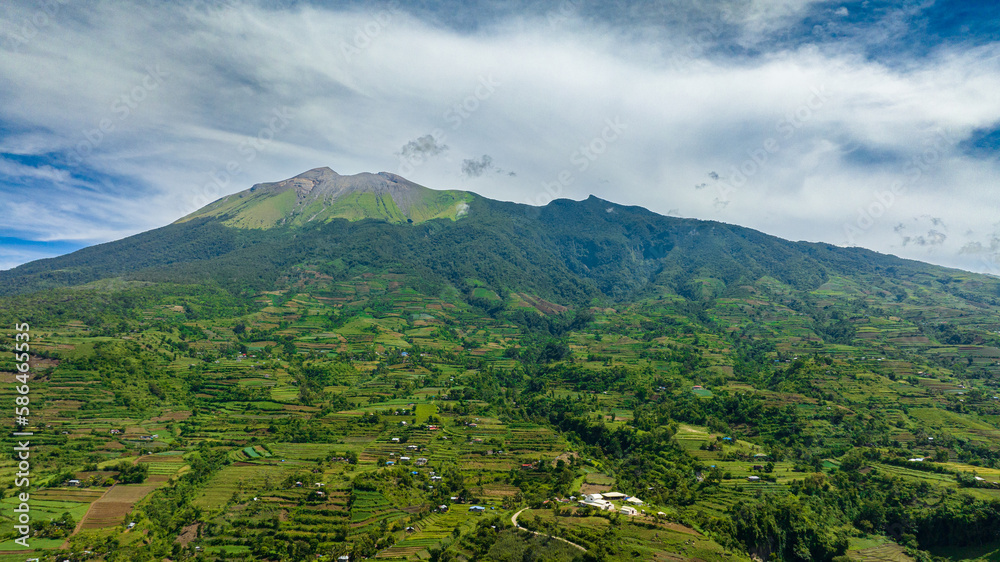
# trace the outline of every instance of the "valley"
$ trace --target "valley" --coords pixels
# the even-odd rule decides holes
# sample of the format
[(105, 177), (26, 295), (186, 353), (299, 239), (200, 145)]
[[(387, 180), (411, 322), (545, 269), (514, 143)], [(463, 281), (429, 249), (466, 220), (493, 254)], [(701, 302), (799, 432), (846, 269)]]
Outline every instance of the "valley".
[[(933, 560), (995, 559), (1000, 529), (1000, 333), (997, 279), (855, 250), (781, 241), (730, 226), (656, 216), (598, 200), (552, 203), (537, 220), (518, 207), (472, 198), (468, 214), (416, 224), (336, 217), (320, 225), (252, 229), (196, 220), (6, 273), (0, 316), (9, 342), (16, 323), (30, 323), (32, 348), (33, 546), (36, 556), (112, 560), (279, 560), (332, 559), (437, 560)], [(7, 516), (16, 504), (15, 457), (0, 462)], [(178, 260), (136, 267), (136, 257), (168, 239)], [(10, 521), (0, 528), (0, 560), (24, 560)], [(16, 395), (14, 354), (4, 352), (2, 401), (12, 404)], [(614, 511), (580, 503), (585, 495), (607, 493)], [(579, 233), (570, 239), (559, 229), (573, 221)], [(693, 224), (707, 236), (682, 236)]]

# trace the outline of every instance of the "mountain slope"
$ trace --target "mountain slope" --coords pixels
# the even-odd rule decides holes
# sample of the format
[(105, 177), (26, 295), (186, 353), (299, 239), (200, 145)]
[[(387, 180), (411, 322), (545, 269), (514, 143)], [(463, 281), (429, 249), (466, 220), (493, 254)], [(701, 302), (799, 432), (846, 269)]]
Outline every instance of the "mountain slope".
[[(196, 548), (264, 560), (305, 560), (321, 556), (386, 557), (397, 560), (500, 559), (501, 550), (528, 550), (506, 526), (517, 511), (524, 526), (554, 533), (612, 562), (684, 556), (708, 561), (745, 560), (929, 559), (941, 549), (994, 544), (1000, 532), (1000, 285), (996, 279), (856, 249), (784, 240), (735, 225), (671, 217), (594, 198), (532, 207), (464, 194), (461, 216), (417, 220), (451, 195), (404, 186), (381, 175), (361, 175), (362, 186), (310, 197), (325, 184), (316, 178), (269, 184), (219, 202), (193, 217), (140, 235), (0, 273), (0, 296), (0, 324), (9, 349), (0, 358), (0, 372), (18, 373), (15, 330), (30, 323), (32, 424), (24, 428), (59, 462), (37, 462), (33, 497), (60, 497), (60, 509), (87, 514), (68, 546), (110, 559), (190, 559)], [(158, 478), (126, 516), (108, 523), (86, 508), (104, 485), (146, 476)], [(641, 498), (647, 515), (611, 516), (556, 499), (610, 489)], [(321, 200), (344, 216), (312, 220), (300, 210)], [(538, 540), (536, 557), (569, 562), (579, 553), (556, 551)], [(321, 170), (307, 173), (334, 185), (341, 180)], [(466, 511), (471, 504), (487, 506), (485, 514)], [(75, 478), (83, 489), (59, 484)]]
[(324, 167), (282, 182), (262, 184), (220, 200), (169, 226), (60, 257), (30, 263), (0, 274), (0, 294), (24, 293), (51, 287), (70, 286), (113, 277), (151, 281), (201, 282), (212, 280), (236, 290), (268, 290), (297, 266), (306, 265), (337, 278), (359, 271), (390, 271), (407, 276), (410, 284), (431, 291), (453, 286), (471, 298), (474, 287), (484, 287), (501, 296), (524, 291), (564, 305), (580, 305), (596, 298), (626, 301), (647, 292), (676, 294), (695, 300), (731, 294), (766, 279), (800, 291), (818, 288), (833, 276), (849, 278), (874, 290), (899, 295), (901, 282), (928, 284), (940, 279), (962, 278), (962, 283), (933, 285), (976, 303), (997, 303), (1000, 283), (990, 277), (966, 273), (859, 249), (784, 240), (746, 228), (715, 222), (662, 216), (642, 208), (618, 205), (593, 197), (583, 201), (557, 200), (542, 208), (490, 200), (468, 192), (433, 191), (388, 173), (340, 176)]
[(314, 169), (284, 181), (258, 184), (245, 191), (227, 196), (177, 221), (181, 223), (203, 217), (220, 218), (225, 225), (241, 228), (269, 228), (280, 225), (301, 226), (312, 222), (323, 223), (339, 217), (353, 221), (369, 218), (395, 223), (409, 222), (418, 223), (437, 218), (456, 219), (462, 215), (472, 195), (461, 191), (435, 191), (409, 181), (396, 175), (384, 172), (378, 174), (364, 173), (344, 177), (327, 167)]

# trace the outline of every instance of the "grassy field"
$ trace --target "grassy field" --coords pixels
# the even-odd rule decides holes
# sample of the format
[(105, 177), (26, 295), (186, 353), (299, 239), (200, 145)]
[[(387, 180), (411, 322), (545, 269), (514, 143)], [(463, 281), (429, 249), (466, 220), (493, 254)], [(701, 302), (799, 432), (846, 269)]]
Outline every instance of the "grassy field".
[[(65, 317), (38, 331), (38, 377), (31, 397), (36, 409), (39, 476), (32, 489), (35, 518), (55, 518), (66, 512), (82, 523), (73, 545), (103, 549), (113, 539), (130, 549), (154, 538), (170, 548), (177, 536), (161, 536), (151, 507), (177, 485), (192, 483), (184, 506), (198, 517), (186, 522), (184, 544), (202, 548), (206, 559), (248, 554), (264, 559), (307, 559), (351, 552), (383, 559), (426, 560), (440, 547), (462, 561), (485, 555), (491, 543), (521, 554), (529, 549), (558, 561), (578, 554), (553, 541), (478, 526), (531, 506), (524, 521), (589, 547), (607, 546), (607, 560), (742, 560), (746, 552), (721, 546), (702, 526), (731, 517), (735, 506), (791, 498), (807, 478), (835, 485), (852, 450), (866, 452), (858, 481), (879, 477), (921, 488), (923, 496), (961, 506), (969, 498), (1000, 499), (1000, 490), (959, 488), (955, 471), (1000, 482), (994, 454), (1000, 435), (1000, 402), (997, 398), (1000, 316), (992, 308), (935, 300), (914, 280), (900, 302), (853, 280), (832, 277), (807, 295), (776, 279), (760, 279), (727, 293), (717, 280), (701, 279), (689, 289), (722, 297), (695, 305), (671, 293), (632, 303), (593, 303), (592, 320), (575, 330), (540, 332), (468, 305), (465, 296), (561, 322), (564, 305), (528, 293), (498, 292), (471, 278), (467, 296), (447, 287), (429, 296), (413, 289), (402, 272), (340, 272), (333, 263), (298, 268), (284, 289), (257, 294), (253, 306), (216, 314), (218, 296), (178, 295), (145, 301), (122, 332)], [(643, 498), (639, 517), (586, 515), (561, 498), (612, 490)], [(908, 560), (902, 548), (880, 529), (866, 535), (852, 529), (849, 555), (860, 560)], [(930, 550), (953, 560), (996, 560), (995, 546)], [(891, 464), (889, 459), (934, 458), (943, 451), (942, 474)], [(111, 487), (123, 465), (145, 467), (146, 482)], [(12, 401), (14, 377), (8, 362), (0, 366), (0, 398)], [(850, 320), (849, 338), (825, 332), (836, 310)], [(18, 465), (0, 458), (0, 477), (12, 481)], [(62, 485), (69, 474), (85, 483), (79, 488)], [(305, 554), (286, 549), (300, 543), (310, 546)]]

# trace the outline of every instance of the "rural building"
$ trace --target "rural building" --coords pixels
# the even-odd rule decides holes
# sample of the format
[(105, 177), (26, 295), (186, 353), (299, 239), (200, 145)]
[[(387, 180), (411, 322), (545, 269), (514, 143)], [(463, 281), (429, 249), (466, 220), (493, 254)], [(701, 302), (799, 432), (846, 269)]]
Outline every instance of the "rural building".
[(760, 477), (758, 476), (750, 476), (746, 479), (750, 482), (758, 482), (760, 481)]
[(623, 515), (634, 516), (638, 514), (638, 510), (636, 508), (629, 506), (623, 506), (620, 511)]
[(471, 506), (468, 511), (472, 512), (481, 513), (485, 511), (485, 507), (481, 506)]
[(635, 505), (642, 505), (644, 504), (643, 500), (640, 499), (636, 497), (629, 497), (624, 500)]
[(615, 492), (606, 492), (602, 494), (604, 499), (613, 500), (626, 498), (627, 496), (626, 494), (619, 492)]
[(595, 508), (604, 511), (615, 511), (616, 509), (614, 505), (610, 502), (606, 500), (601, 499), (593, 500), (585, 500), (578, 501), (578, 505), (583, 506), (587, 506)]

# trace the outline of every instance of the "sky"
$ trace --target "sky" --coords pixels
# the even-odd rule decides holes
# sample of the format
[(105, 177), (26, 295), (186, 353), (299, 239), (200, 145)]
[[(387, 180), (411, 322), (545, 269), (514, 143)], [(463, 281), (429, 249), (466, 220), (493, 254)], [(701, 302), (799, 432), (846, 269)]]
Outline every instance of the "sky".
[(739, 224), (784, 238), (854, 246), (976, 272), (1000, 274), (1000, 5), (992, 2), (928, 1), (703, 0), (679, 2), (630, 2), (621, 0), (348, 2), (241, 0), (122, 1), (43, 0), (2, 3), (0, 11), (0, 270), (164, 226), (224, 195), (325, 165), (342, 174), (389, 171), (431, 188), (468, 190), (496, 199), (543, 205), (555, 198), (584, 199), (591, 195), (669, 215)]

